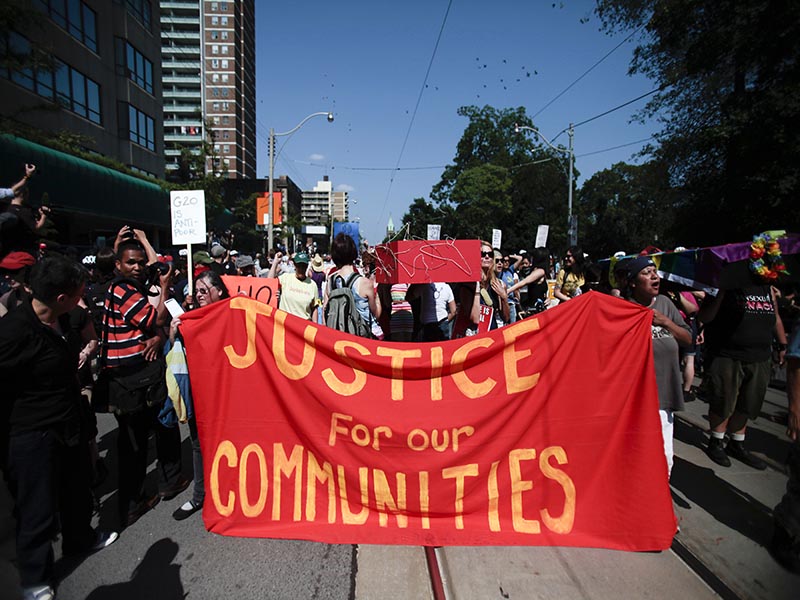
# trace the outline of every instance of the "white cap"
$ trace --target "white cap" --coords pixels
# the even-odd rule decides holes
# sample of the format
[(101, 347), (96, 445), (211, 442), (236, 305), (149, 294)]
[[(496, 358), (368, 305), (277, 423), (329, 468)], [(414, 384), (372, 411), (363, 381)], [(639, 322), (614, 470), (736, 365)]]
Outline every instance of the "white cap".
[(188, 252), (186, 248), (184, 248), (179, 250), (179, 256), (187, 256), (188, 254)]

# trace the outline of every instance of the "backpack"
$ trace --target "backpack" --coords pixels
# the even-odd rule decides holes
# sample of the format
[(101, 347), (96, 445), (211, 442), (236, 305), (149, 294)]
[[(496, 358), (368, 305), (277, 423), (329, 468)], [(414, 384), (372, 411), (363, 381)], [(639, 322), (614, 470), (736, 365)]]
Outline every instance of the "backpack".
[(331, 281), (328, 298), (328, 302), (325, 309), (325, 324), (334, 329), (364, 338), (372, 338), (370, 326), (363, 320), (356, 307), (356, 302), (353, 290), (353, 286), (360, 276), (358, 273), (353, 273), (345, 280), (340, 275), (335, 275)]

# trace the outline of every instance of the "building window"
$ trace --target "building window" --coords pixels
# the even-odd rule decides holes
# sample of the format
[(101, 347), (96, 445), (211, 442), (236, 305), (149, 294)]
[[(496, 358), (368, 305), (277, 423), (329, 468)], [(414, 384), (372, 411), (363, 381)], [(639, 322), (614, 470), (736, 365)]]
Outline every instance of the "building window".
[(218, 11), (219, 7), (219, 6), (218, 2), (212, 2), (211, 5), (211, 10), (215, 12)]
[(219, 97), (219, 88), (212, 88), (212, 95), (215, 97)]
[(226, 45), (222, 45), (221, 50), (223, 55), (224, 54), (228, 54), (229, 47)]
[(221, 67), (223, 70), (227, 70), (229, 66), (229, 62), (227, 59), (223, 59), (221, 62)]
[(219, 67), (220, 62), (218, 59), (214, 59), (211, 61), (211, 65), (213, 69), (218, 69)]
[[(56, 101), (65, 108), (97, 124), (102, 124), (102, 115), (100, 101), (100, 89), (97, 83), (83, 74), (57, 59), (53, 59), (53, 70), (43, 68), (35, 69), (31, 68), (17, 69), (0, 68), (0, 76), (10, 80), (20, 86), (50, 101)], [(6, 56), (15, 55), (23, 58), (31, 52), (30, 41), (15, 32), (10, 32), (6, 40), (0, 41), (0, 54)]]
[(132, 105), (127, 104), (123, 104), (127, 109), (128, 131), (128, 138), (133, 142), (152, 151), (155, 151), (155, 131), (153, 118), (149, 116)]
[(219, 78), (219, 74), (215, 73), (213, 74), (212, 75), (212, 82), (215, 83), (219, 82), (220, 76)]
[(223, 154), (227, 154), (230, 153), (230, 147), (227, 143), (222, 146), (222, 150)]
[(220, 9), (223, 12), (227, 12), (228, 8), (228, 3), (226, 2), (221, 2)]
[(221, 25), (226, 26), (228, 25), (228, 20), (229, 20), (227, 16), (224, 16), (220, 18)]
[(221, 77), (222, 82), (228, 82), (229, 80), (229, 75), (227, 74), (223, 74)]
[(222, 122), (224, 125), (228, 125), (229, 123), (229, 117), (228, 115), (224, 115), (222, 118)]
[(223, 40), (227, 40), (228, 38), (228, 31), (223, 30), (221, 33), (221, 39)]
[(117, 72), (123, 74), (140, 87), (149, 93), (153, 95), (153, 63), (148, 59), (137, 49), (124, 39), (119, 38), (115, 38)]
[(134, 16), (149, 32), (151, 28), (152, 10), (149, 0), (126, 0), (128, 12)]
[(222, 106), (223, 111), (228, 111), (229, 109), (229, 102), (224, 102), (223, 101)]
[(212, 54), (219, 54), (219, 46), (217, 45), (212, 45)]
[(218, 112), (220, 107), (219, 102), (215, 102), (213, 103), (212, 104), (212, 109), (213, 111)]
[[(230, 133), (228, 130), (224, 130), (223, 133), (223, 139), (229, 139), (230, 137)], [(227, 121), (227, 117), (223, 117), (223, 122), (225, 122)]]
[(224, 97), (228, 97), (229, 93), (229, 92), (228, 88), (222, 88), (222, 96)]
[(97, 53), (97, 37), (96, 14), (90, 7), (80, 0), (36, 0), (35, 4), (44, 12), (58, 25), (94, 52)]
[(212, 16), (211, 19), (211, 24), (214, 25), (218, 25), (219, 23), (219, 17), (215, 16)]
[(218, 40), (219, 38), (219, 32), (215, 30), (212, 30), (211, 32), (211, 36), (212, 40)]

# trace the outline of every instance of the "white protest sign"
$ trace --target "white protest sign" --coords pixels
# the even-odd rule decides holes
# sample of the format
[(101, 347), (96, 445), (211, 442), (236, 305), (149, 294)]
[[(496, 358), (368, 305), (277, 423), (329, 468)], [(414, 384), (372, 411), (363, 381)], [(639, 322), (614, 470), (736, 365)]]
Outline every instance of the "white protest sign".
[(549, 225), (540, 225), (537, 230), (537, 234), (535, 243), (535, 247), (546, 247), (548, 235), (549, 231)]
[(427, 240), (440, 240), (441, 225), (435, 224), (427, 224)]
[(172, 232), (172, 245), (180, 245), (198, 243), (206, 243), (206, 223), (204, 190), (199, 190), (170, 191), (170, 201)]
[(500, 249), (502, 246), (501, 244), (502, 240), (502, 231), (498, 229), (492, 229), (492, 248)]

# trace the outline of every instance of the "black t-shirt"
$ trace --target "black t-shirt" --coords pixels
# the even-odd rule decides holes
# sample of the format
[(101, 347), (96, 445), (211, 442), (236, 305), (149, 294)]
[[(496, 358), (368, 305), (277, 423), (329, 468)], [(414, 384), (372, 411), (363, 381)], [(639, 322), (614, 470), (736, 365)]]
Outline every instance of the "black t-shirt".
[(67, 313), (58, 320), (63, 335), (42, 323), (33, 310), (31, 303), (27, 301), (0, 320), (0, 380), (3, 386), (2, 421), (8, 428), (8, 433), (12, 435), (39, 430), (52, 430), (68, 444), (78, 443), (81, 425), (80, 410), (80, 393), (77, 377), (77, 350), (71, 349), (67, 339), (70, 328), (70, 317)]
[(705, 328), (705, 341), (707, 349), (713, 356), (721, 356), (748, 363), (765, 361), (771, 357), (772, 343), (776, 321), (776, 314), (769, 285), (761, 285), (733, 290), (728, 290), (722, 300), (717, 315)]

